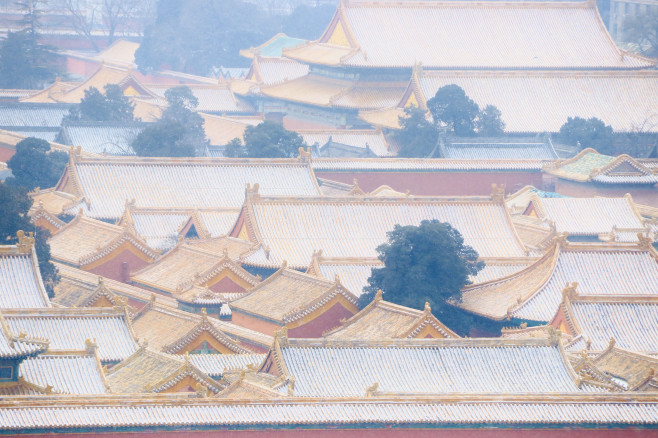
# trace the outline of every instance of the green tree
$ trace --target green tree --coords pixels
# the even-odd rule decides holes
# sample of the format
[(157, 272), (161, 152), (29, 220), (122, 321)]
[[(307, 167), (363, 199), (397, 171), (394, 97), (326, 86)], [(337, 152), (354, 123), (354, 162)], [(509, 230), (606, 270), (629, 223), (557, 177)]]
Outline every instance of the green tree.
[(405, 108), (405, 115), (399, 118), (401, 129), (394, 133), (394, 137), (396, 141), (400, 146), (400, 150), (398, 154), (401, 157), (417, 157), (422, 158), (434, 156), (437, 150), (438, 132), (435, 126), (427, 120), (425, 111), (413, 106)]
[(504, 134), (505, 124), (502, 119), (502, 115), (499, 109), (493, 105), (487, 105), (484, 109), (480, 111), (476, 120), (475, 123), (478, 135), (492, 137), (499, 136)]
[(629, 15), (624, 22), (624, 37), (625, 41), (635, 44), (639, 52), (645, 56), (654, 57), (658, 57), (658, 12), (654, 9), (643, 13), (638, 13), (634, 15)]
[(297, 156), (301, 147), (307, 147), (303, 139), (298, 133), (287, 130), (279, 123), (271, 121), (265, 121), (259, 125), (247, 127), (244, 134), (244, 147), (241, 147), (241, 143), (239, 139), (234, 139), (227, 147), (225, 153), (226, 156), (238, 157), (243, 156), (255, 158), (292, 158)]
[(120, 87), (115, 84), (109, 84), (104, 87), (105, 92), (104, 96), (96, 87), (91, 87), (84, 91), (84, 96), (80, 103), (70, 109), (68, 119), (78, 121), (120, 121), (129, 122), (134, 120), (134, 106), (128, 97), (124, 95)]
[(207, 141), (203, 127), (203, 118), (193, 110), (198, 106), (198, 101), (189, 87), (182, 86), (169, 89), (164, 93), (168, 104), (158, 121), (144, 129), (133, 141), (132, 148), (140, 156), (180, 157), (200, 155), (204, 152), (207, 146)]
[(479, 107), (473, 100), (468, 97), (462, 88), (454, 84), (450, 84), (439, 88), (435, 96), (427, 101), (427, 106), (431, 113), (436, 124), (444, 124), (458, 136), (469, 136), (474, 135), (475, 120), (479, 112)]
[(564, 144), (575, 146), (580, 144), (581, 149), (590, 147), (596, 149), (599, 153), (611, 155), (615, 154), (613, 129), (598, 118), (593, 118), (586, 119), (579, 117), (569, 117), (566, 123), (562, 125), (557, 137), (558, 141)]
[(12, 172), (13, 176), (7, 179), (7, 184), (24, 187), (28, 190), (32, 190), (37, 187), (46, 188), (52, 187), (57, 183), (63, 172), (68, 159), (68, 153), (57, 151), (51, 151), (50, 144), (44, 140), (32, 137), (29, 137), (19, 142), (16, 146), (16, 154), (6, 163)]
[(47, 231), (36, 228), (30, 221), (27, 214), (32, 204), (32, 199), (28, 196), (25, 187), (10, 186), (0, 181), (0, 203), (3, 207), (3, 213), (0, 217), (0, 243), (4, 245), (17, 243), (17, 233), (20, 229), (26, 232), (33, 230), (35, 234), (35, 245), (39, 266), (43, 281), (49, 296), (54, 297), (54, 287), (59, 279), (56, 268), (50, 260), (50, 248), (47, 242), (50, 235)]
[(372, 300), (377, 290), (382, 289), (386, 300), (402, 305), (414, 308), (422, 308), (425, 302), (429, 302), (435, 315), (452, 328), (460, 332), (466, 331), (467, 322), (453, 317), (455, 313), (446, 300), (460, 300), (462, 288), (469, 283), (469, 276), (477, 274), (484, 266), (483, 262), (479, 261), (477, 252), (471, 247), (465, 244), (462, 235), (449, 224), (434, 220), (423, 220), (419, 226), (404, 226), (396, 225), (393, 230), (387, 233), (388, 241), (377, 248), (378, 256), (385, 266), (381, 268), (373, 270), (364, 294), (360, 298), (361, 308)]

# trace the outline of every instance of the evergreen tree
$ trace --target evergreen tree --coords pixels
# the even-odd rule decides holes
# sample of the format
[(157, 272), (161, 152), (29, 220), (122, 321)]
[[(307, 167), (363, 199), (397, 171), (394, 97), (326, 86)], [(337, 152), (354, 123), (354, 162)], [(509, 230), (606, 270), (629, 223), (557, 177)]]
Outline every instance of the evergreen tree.
[(105, 91), (105, 96), (96, 87), (91, 87), (84, 91), (84, 96), (80, 103), (69, 110), (68, 120), (79, 121), (118, 121), (129, 122), (134, 120), (134, 106), (128, 97), (124, 95), (120, 87), (115, 84), (109, 84), (104, 87)]
[(479, 107), (473, 100), (468, 97), (463, 89), (454, 84), (441, 87), (433, 97), (427, 101), (427, 106), (431, 113), (436, 124), (444, 124), (458, 136), (469, 136), (474, 135), (475, 120), (479, 112)]
[(291, 158), (296, 157), (299, 153), (299, 148), (306, 147), (303, 139), (298, 133), (287, 130), (280, 124), (272, 121), (266, 121), (258, 125), (247, 127), (244, 134), (244, 147), (240, 140), (236, 138), (229, 143), (225, 151), (225, 155), (229, 157), (239, 157), (243, 156), (255, 158)]
[(400, 121), (401, 129), (394, 133), (394, 137), (396, 141), (400, 146), (400, 150), (398, 154), (401, 157), (416, 157), (420, 158), (431, 157), (435, 155), (438, 141), (438, 132), (435, 126), (427, 120), (425, 111), (412, 106), (405, 109), (405, 116), (400, 117)]
[(579, 117), (569, 117), (566, 123), (562, 125), (557, 136), (558, 141), (564, 144), (575, 146), (580, 143), (581, 150), (589, 147), (596, 149), (599, 153), (611, 155), (615, 154), (613, 129), (598, 118), (593, 118), (586, 119)]
[(7, 179), (7, 185), (23, 186), (28, 190), (32, 190), (37, 187), (46, 188), (52, 187), (57, 183), (63, 172), (68, 159), (68, 153), (57, 151), (51, 151), (50, 144), (44, 140), (32, 137), (28, 137), (20, 142), (16, 146), (16, 154), (6, 163), (12, 172), (13, 176)]
[(487, 105), (484, 109), (480, 111), (476, 120), (475, 123), (478, 135), (483, 136), (492, 137), (499, 136), (504, 134), (505, 124), (502, 119), (502, 115), (499, 109), (493, 105)]
[(384, 263), (384, 267), (373, 270), (364, 294), (360, 298), (359, 304), (362, 308), (373, 299), (377, 290), (381, 289), (384, 293), (384, 299), (405, 306), (416, 308), (423, 308), (425, 302), (429, 302), (436, 316), (447, 325), (459, 332), (468, 332), (468, 321), (461, 317), (455, 317), (454, 309), (445, 302), (449, 300), (459, 300), (461, 296), (461, 289), (469, 283), (469, 276), (477, 274), (484, 266), (483, 262), (478, 261), (478, 254), (473, 248), (465, 244), (462, 235), (449, 224), (434, 220), (425, 220), (418, 226), (403, 226), (397, 225), (388, 234), (388, 241), (377, 248), (379, 259)]

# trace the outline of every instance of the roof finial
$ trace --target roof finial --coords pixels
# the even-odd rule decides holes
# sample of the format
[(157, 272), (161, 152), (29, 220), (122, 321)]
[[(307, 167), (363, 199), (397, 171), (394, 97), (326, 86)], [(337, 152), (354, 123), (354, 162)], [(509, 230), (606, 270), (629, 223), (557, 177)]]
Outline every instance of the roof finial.
[(383, 291), (380, 289), (379, 288), (376, 292), (374, 299), (375, 303), (376, 302), (382, 301), (383, 297)]
[(424, 311), (424, 312), (429, 314), (430, 312), (431, 314), (431, 307), (429, 303), (430, 302), (425, 302)]

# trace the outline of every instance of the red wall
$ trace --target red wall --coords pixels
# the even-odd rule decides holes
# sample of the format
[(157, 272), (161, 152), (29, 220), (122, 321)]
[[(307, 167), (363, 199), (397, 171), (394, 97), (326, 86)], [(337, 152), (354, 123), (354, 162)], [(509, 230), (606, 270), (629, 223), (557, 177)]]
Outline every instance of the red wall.
[(314, 171), (317, 177), (350, 184), (356, 179), (360, 188), (368, 193), (383, 185), (387, 185), (397, 191), (405, 192), (409, 189), (412, 195), (446, 196), (479, 195), (486, 196), (490, 195), (492, 190), (492, 184), (504, 184), (508, 193), (512, 193), (527, 185), (532, 185), (538, 188), (542, 188), (542, 175), (540, 171), (513, 172), (357, 172), (344, 172)]
[(224, 277), (218, 282), (211, 286), (210, 289), (214, 292), (220, 293), (225, 292), (244, 292), (245, 290), (244, 288), (236, 283), (229, 277)]
[(287, 335), (291, 338), (315, 338), (322, 337), (323, 332), (329, 329), (337, 327), (340, 323), (341, 318), (345, 318), (347, 319), (354, 315), (354, 312), (352, 312), (339, 303), (336, 303), (329, 309), (322, 314), (306, 324), (289, 330)]
[(16, 152), (16, 150), (12, 148), (7, 148), (0, 146), (0, 162), (2, 162), (6, 163)]
[[(333, 438), (379, 438), (383, 436), (394, 438), (520, 438), (559, 438), (568, 437), (591, 438), (627, 438), (658, 437), (658, 430), (627, 429), (621, 430), (597, 429), (537, 429), (533, 428), (523, 429), (493, 429), (489, 428), (475, 429), (396, 429), (387, 427), (380, 429), (333, 429), (329, 428), (320, 430), (272, 430), (274, 429), (237, 431), (213, 430), (191, 431), (187, 430), (175, 431), (158, 431), (146, 430), (142, 432), (124, 432), (64, 433), (47, 436), (67, 438), (93, 438), (100, 436), (107, 438), (156, 438), (167, 437), (188, 438), (225, 437), (232, 438), (302, 438), (306, 437)], [(5, 436), (45, 436), (35, 434), (31, 435), (22, 434)]]
[[(130, 251), (126, 249), (110, 260), (88, 271), (109, 278), (119, 281), (126, 282), (128, 281), (128, 277), (124, 278), (122, 264), (126, 261), (128, 269), (128, 273), (137, 271), (147, 265), (148, 263), (143, 260)], [(87, 270), (83, 265), (82, 269)]]
[(556, 184), (556, 192), (565, 195), (575, 197), (591, 197), (595, 196), (616, 197), (623, 197), (626, 193), (630, 193), (636, 203), (650, 206), (658, 208), (658, 188), (651, 185), (619, 185), (586, 183), (582, 183), (559, 179)]

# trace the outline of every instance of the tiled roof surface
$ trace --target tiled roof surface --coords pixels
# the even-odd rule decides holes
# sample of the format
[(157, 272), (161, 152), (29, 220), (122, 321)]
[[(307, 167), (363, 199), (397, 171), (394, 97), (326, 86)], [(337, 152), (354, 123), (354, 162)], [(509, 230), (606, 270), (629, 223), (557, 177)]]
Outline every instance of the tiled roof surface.
[(40, 273), (34, 263), (31, 252), (26, 254), (0, 254), (0, 308), (4, 309), (9, 308), (37, 308), (50, 307), (50, 303), (41, 280)]
[(645, 382), (648, 376), (652, 375), (658, 364), (658, 358), (635, 353), (614, 347), (606, 350), (601, 354), (591, 359), (596, 368), (610, 376), (624, 379), (628, 386), (632, 388)]
[[(250, 104), (240, 98), (235, 96), (227, 86), (223, 84), (215, 85), (191, 85), (187, 85), (198, 100), (198, 105), (194, 111), (213, 113), (250, 113), (254, 111)], [(165, 93), (172, 86), (150, 86), (149, 90), (159, 97), (158, 102), (166, 105), (165, 97)]]
[(269, 258), (262, 251), (246, 257), (245, 262), (269, 266), (278, 266), (285, 259), (293, 267), (306, 267), (314, 251), (321, 249), (326, 257), (355, 258), (377, 258), (376, 247), (387, 241), (386, 233), (393, 230), (395, 225), (418, 225), (423, 220), (437, 219), (452, 224), (463, 236), (466, 244), (470, 245), (483, 257), (521, 257), (525, 255), (525, 251), (513, 230), (504, 206), (481, 200), (466, 199), (459, 201), (436, 198), (393, 199), (375, 198), (319, 198), (306, 202), (272, 198), (251, 204), (254, 214), (252, 219), (263, 244), (270, 248)]
[(156, 426), (248, 426), (267, 424), (284, 426), (297, 425), (388, 425), (400, 422), (412, 425), (432, 426), (462, 424), (475, 425), (499, 424), (542, 425), (622, 424), (631, 426), (657, 424), (658, 403), (650, 399), (643, 399), (630, 403), (625, 393), (623, 398), (606, 400), (607, 395), (585, 401), (572, 398), (568, 399), (548, 400), (544, 397), (527, 400), (492, 400), (484, 399), (463, 401), (445, 400), (377, 400), (322, 401), (292, 400), (224, 403), (216, 399), (200, 402), (194, 399), (171, 401), (170, 395), (136, 403), (132, 397), (83, 403), (77, 401), (47, 398), (39, 403), (21, 405), (11, 401), (0, 405), (0, 427), (6, 430), (41, 430), (45, 429), (64, 430), (74, 427), (133, 427), (152, 428)]
[(62, 128), (71, 145), (76, 146), (81, 146), (83, 150), (97, 154), (120, 155), (136, 155), (131, 146), (133, 141), (141, 131), (143, 127), (137, 126), (132, 126), (105, 124), (81, 124), (77, 125), (67, 124)]
[(653, 160), (637, 160), (627, 155), (622, 155), (615, 157), (600, 154), (588, 147), (572, 158), (559, 161), (546, 167), (547, 172), (562, 178), (581, 182), (592, 181), (613, 184), (653, 184), (658, 183), (658, 167)]
[(618, 347), (626, 350), (654, 354), (658, 353), (658, 301), (626, 300), (611, 300), (607, 302), (599, 301), (574, 301), (570, 303), (570, 312), (581, 333), (591, 341), (591, 349), (595, 351), (604, 350), (609, 344), (611, 339), (614, 339)]
[(264, 58), (259, 56), (252, 65), (252, 69), (257, 69), (257, 75), (253, 79), (265, 85), (272, 85), (281, 83), (289, 80), (293, 80), (304, 76), (309, 73), (309, 65), (285, 58)]
[(170, 209), (163, 209), (156, 212), (148, 211), (140, 211), (130, 212), (135, 230), (150, 247), (159, 250), (167, 250), (175, 246), (178, 240), (178, 232), (183, 225), (187, 222), (191, 215), (191, 211), (173, 211)]
[(98, 352), (101, 362), (111, 362), (123, 360), (135, 351), (137, 347), (130, 328), (124, 314), (110, 309), (98, 309), (84, 308), (82, 309), (52, 309), (41, 311), (28, 310), (4, 311), (4, 317), (11, 331), (17, 333), (22, 331), (49, 341), (49, 349), (54, 350), (75, 350), (80, 351), (86, 348), (85, 340), (95, 341), (98, 346)]
[(57, 260), (78, 265), (82, 259), (101, 248), (105, 247), (120, 236), (125, 231), (122, 227), (82, 216), (79, 216), (49, 239), (52, 257)]
[(537, 393), (556, 392), (567, 393), (581, 391), (576, 384), (569, 364), (564, 361), (559, 347), (549, 345), (544, 341), (498, 341), (489, 345), (479, 340), (422, 340), (427, 342), (401, 340), (390, 341), (387, 346), (346, 341), (336, 342), (298, 342), (290, 341), (290, 345), (281, 347), (281, 358), (289, 374), (295, 378), (294, 395), (300, 397), (364, 397), (369, 387), (377, 382), (377, 391), (383, 393), (419, 394), (473, 393), (484, 394)]
[(199, 210), (198, 215), (201, 221), (209, 233), (211, 237), (216, 237), (228, 235), (234, 226), (239, 216), (240, 211), (236, 209), (215, 209), (211, 210)]
[[(630, 55), (622, 55), (606, 31), (595, 7), (585, 2), (463, 2), (459, 3), (430, 1), (418, 2), (357, 2), (346, 3), (343, 14), (348, 24), (348, 41), (352, 47), (358, 47), (353, 56), (339, 58), (341, 63), (352, 66), (375, 67), (410, 67), (418, 63), (428, 67), (560, 68), (598, 68), (602, 67), (615, 68), (647, 67), (653, 63)], [(337, 54), (335, 59), (320, 58), (315, 62), (333, 64), (338, 63)], [(285, 55), (295, 58), (301, 49), (284, 50)], [(325, 46), (341, 53), (345, 52), (345, 47)], [(320, 41), (328, 40), (330, 35), (325, 35)]]
[(19, 375), (27, 381), (42, 387), (52, 386), (53, 391), (58, 393), (87, 395), (98, 394), (105, 394), (107, 390), (101, 369), (95, 356), (87, 354), (83, 355), (53, 355), (45, 354), (37, 357), (29, 358), (20, 364)]
[(430, 171), (466, 171), (489, 170), (540, 170), (544, 163), (540, 160), (463, 160), (441, 159), (367, 158), (338, 159), (334, 158), (316, 158), (311, 161), (315, 171), (363, 171), (382, 172), (386, 171), (397, 172)]
[(643, 228), (642, 220), (636, 212), (630, 199), (626, 198), (543, 198), (540, 202), (546, 218), (554, 222), (557, 232), (566, 232), (570, 235), (596, 235), (610, 232), (614, 227), (624, 229), (639, 229)]
[(363, 288), (366, 287), (373, 268), (382, 267), (382, 263), (376, 260), (372, 260), (368, 262), (350, 264), (348, 263), (334, 263), (328, 262), (319, 264), (320, 273), (323, 278), (332, 281), (338, 276), (342, 285), (358, 297), (363, 293)]
[(60, 126), (63, 118), (68, 114), (70, 105), (48, 104), (22, 104), (10, 104), (0, 105), (0, 126), (5, 127), (19, 127), (23, 128), (36, 127), (51, 127), (55, 128)]
[(3, 326), (0, 329), (0, 359), (13, 358), (18, 358), (35, 355), (44, 352), (48, 346), (45, 339), (35, 339), (25, 335), (20, 339), (20, 332), (15, 333), (11, 333), (11, 330)]
[(286, 318), (295, 312), (307, 309), (322, 297), (330, 293), (335, 284), (331, 281), (327, 281), (316, 277), (289, 269), (283, 269), (276, 273), (260, 284), (251, 289), (248, 294), (232, 302), (231, 307), (234, 312), (239, 311), (260, 316), (278, 322), (287, 322)]
[(283, 33), (279, 33), (264, 43), (254, 48), (244, 50), (240, 51), (243, 56), (251, 57), (255, 54), (265, 57), (272, 57), (277, 58), (282, 56), (282, 49), (287, 48), (294, 47), (298, 45), (303, 44), (306, 40), (298, 38), (290, 37)]
[(430, 100), (441, 86), (455, 84), (463, 88), (468, 96), (482, 107), (491, 103), (500, 110), (508, 132), (557, 132), (567, 119), (576, 115), (584, 118), (597, 117), (617, 131), (630, 132), (647, 119), (658, 112), (658, 75), (655, 71), (641, 72), (590, 72), (581, 75), (570, 71), (545, 73), (537, 72), (435, 72), (425, 71), (418, 79), (423, 98)]
[(579, 292), (585, 295), (600, 294), (628, 294), (655, 295), (658, 290), (658, 262), (651, 252), (627, 246), (618, 248), (592, 245), (569, 244), (566, 249), (551, 249), (539, 260), (529, 267), (510, 276), (492, 282), (475, 285), (464, 289), (460, 306), (468, 310), (497, 319), (503, 319), (511, 309), (511, 315), (518, 318), (539, 321), (548, 321), (555, 315), (562, 298), (562, 292), (568, 282), (577, 282)]
[(221, 377), (225, 370), (247, 369), (250, 366), (257, 367), (262, 364), (265, 358), (266, 354), (195, 354), (190, 356), (190, 362), (205, 373), (214, 378)]
[(321, 131), (301, 131), (299, 132), (307, 145), (311, 146), (316, 143), (319, 145), (320, 149), (330, 141), (337, 143), (364, 149), (369, 148), (376, 156), (390, 156), (395, 154), (395, 151), (389, 150), (389, 144), (382, 132), (377, 130), (366, 131), (352, 130), (333, 130)]
[(37, 138), (42, 139), (48, 142), (54, 142), (58, 134), (59, 130), (58, 128), (53, 128), (49, 130), (36, 130), (38, 129), (30, 130), (16, 130), (12, 129), (11, 131), (19, 135), (26, 137), (33, 137)]
[(517, 261), (506, 263), (487, 263), (485, 260), (485, 265), (483, 269), (478, 272), (477, 275), (470, 277), (470, 281), (474, 284), (482, 283), (491, 281), (514, 274), (529, 266), (532, 262), (531, 261), (523, 262)]
[(258, 117), (248, 118), (233, 118), (202, 113), (200, 115), (204, 121), (204, 130), (211, 146), (223, 146), (227, 144), (232, 140), (236, 138), (243, 139), (244, 132), (248, 126), (254, 126), (261, 123), (263, 119)]
[(477, 160), (481, 159), (488, 160), (511, 159), (548, 160), (558, 159), (553, 146), (546, 142), (515, 142), (513, 139), (487, 142), (462, 142), (458, 139), (446, 142), (442, 149), (442, 153), (445, 158), (452, 159), (473, 159)]
[(149, 208), (240, 208), (243, 204), (246, 185), (259, 183), (261, 194), (275, 196), (313, 196), (320, 193), (310, 167), (295, 160), (280, 162), (269, 160), (232, 161), (216, 159), (197, 159), (180, 161), (163, 159), (137, 159), (131, 160), (107, 159), (76, 163), (75, 170), (81, 188), (91, 205), (86, 207), (90, 216), (98, 218), (119, 218), (124, 210), (126, 200), (136, 199), (136, 207)]

